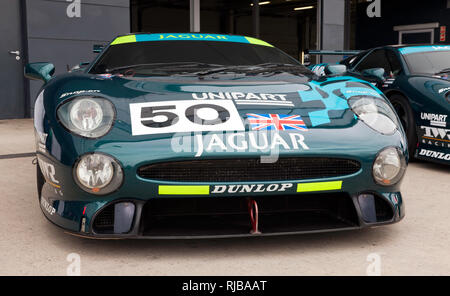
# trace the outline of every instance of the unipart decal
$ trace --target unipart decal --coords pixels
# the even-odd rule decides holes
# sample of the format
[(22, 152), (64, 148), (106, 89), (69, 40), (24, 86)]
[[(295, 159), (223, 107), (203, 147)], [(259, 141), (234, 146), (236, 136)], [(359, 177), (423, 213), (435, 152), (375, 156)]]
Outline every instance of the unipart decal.
[(293, 107), (294, 103), (287, 99), (287, 94), (280, 94), (258, 93), (229, 92), (204, 92), (202, 93), (192, 93), (193, 99), (198, 100), (233, 100), (236, 104), (241, 105), (262, 105), (285, 106), (289, 106)]
[(433, 150), (421, 149), (419, 153), (418, 152), (419, 156), (424, 156), (429, 157), (440, 160), (445, 160), (450, 161), (450, 153), (446, 153), (434, 151)]
[(437, 114), (429, 113), (421, 113), (421, 119), (429, 121), (430, 125), (438, 127), (442, 127), (445, 128), (447, 124), (447, 119), (448, 115)]
[(235, 106), (232, 101), (221, 101), (201, 102), (194, 100), (188, 100), (186, 101), (168, 101), (156, 102), (136, 103), (130, 104), (130, 112), (132, 127), (132, 136), (141, 135), (173, 133), (194, 132), (217, 131), (245, 131), (243, 122)]

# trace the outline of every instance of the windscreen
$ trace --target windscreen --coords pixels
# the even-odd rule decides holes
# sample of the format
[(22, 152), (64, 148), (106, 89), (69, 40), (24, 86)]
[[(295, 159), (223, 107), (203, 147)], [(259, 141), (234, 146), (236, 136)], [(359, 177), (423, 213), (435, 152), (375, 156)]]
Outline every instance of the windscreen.
[(408, 54), (404, 55), (409, 68), (410, 72), (414, 74), (437, 74), (448, 73), (450, 70), (450, 51), (436, 51), (434, 52), (420, 52)]
[(95, 74), (106, 73), (116, 69), (134, 65), (138, 65), (188, 63), (197, 63), (230, 66), (235, 66), (258, 65), (266, 63), (287, 64), (301, 66), (299, 62), (294, 59), (280, 50), (274, 47), (259, 45), (234, 42), (200, 41), (159, 41), (139, 42), (120, 44), (110, 46), (89, 72)]

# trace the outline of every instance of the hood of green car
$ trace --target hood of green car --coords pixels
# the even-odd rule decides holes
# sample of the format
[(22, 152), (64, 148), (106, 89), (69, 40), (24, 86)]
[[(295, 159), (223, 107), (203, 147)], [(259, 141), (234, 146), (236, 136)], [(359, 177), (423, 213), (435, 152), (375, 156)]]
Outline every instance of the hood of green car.
[[(284, 74), (272, 76), (242, 77), (234, 75), (223, 75), (200, 79), (196, 77), (135, 77), (129, 78), (79, 73), (71, 73), (52, 79), (45, 88), (45, 104), (47, 110), (56, 110), (61, 105), (79, 96), (97, 96), (109, 99), (116, 108), (116, 119), (110, 132), (99, 139), (86, 139), (71, 134), (65, 129), (53, 131), (60, 142), (71, 143), (76, 155), (92, 151), (103, 151), (113, 154), (126, 147), (137, 155), (151, 153), (151, 159), (216, 156), (228, 153), (257, 156), (271, 153), (274, 149), (280, 154), (300, 153), (319, 155), (323, 153), (348, 151), (348, 156), (359, 152), (373, 155), (373, 150), (392, 145), (392, 136), (381, 135), (360, 121), (349, 107), (347, 100), (353, 96), (367, 96), (384, 97), (381, 92), (366, 82), (350, 77), (336, 77), (313, 80), (303, 76)], [(226, 124), (220, 125), (215, 117), (196, 123), (204, 109), (211, 108), (216, 110), (215, 115), (227, 117)], [(267, 129), (258, 120), (265, 121), (264, 117), (280, 121), (287, 120), (276, 128)], [(168, 115), (178, 117), (176, 125), (164, 126)], [(394, 144), (404, 146), (401, 128), (400, 128)], [(47, 114), (51, 120), (57, 121), (56, 114)]]

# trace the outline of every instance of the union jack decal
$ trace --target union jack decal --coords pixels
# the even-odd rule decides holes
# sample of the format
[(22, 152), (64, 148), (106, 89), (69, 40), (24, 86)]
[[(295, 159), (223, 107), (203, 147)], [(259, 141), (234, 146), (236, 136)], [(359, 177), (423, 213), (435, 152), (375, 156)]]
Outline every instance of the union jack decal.
[(302, 116), (296, 115), (291, 115), (269, 114), (247, 114), (248, 119), (251, 125), (252, 130), (299, 130), (306, 131), (308, 130), (304, 122), (301, 117)]

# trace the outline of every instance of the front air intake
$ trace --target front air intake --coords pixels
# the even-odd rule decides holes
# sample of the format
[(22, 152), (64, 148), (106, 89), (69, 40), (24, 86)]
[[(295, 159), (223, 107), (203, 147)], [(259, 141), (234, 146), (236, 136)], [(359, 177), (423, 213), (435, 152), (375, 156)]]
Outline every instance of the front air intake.
[(260, 158), (224, 159), (208, 159), (157, 163), (143, 166), (138, 169), (137, 173), (139, 177), (146, 179), (165, 181), (188, 182), (247, 182), (278, 181), (297, 180), (323, 178), (338, 177), (353, 174), (357, 172), (362, 168), (358, 161), (348, 159), (313, 157), (308, 158), (292, 157), (287, 158), (281, 158), (277, 161), (273, 163), (263, 163)]

